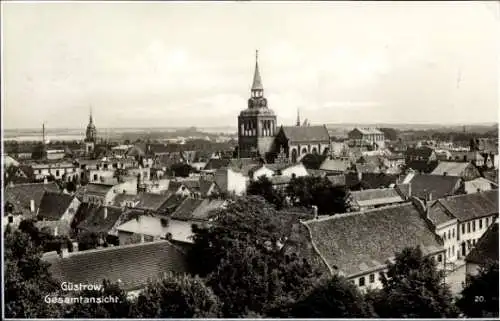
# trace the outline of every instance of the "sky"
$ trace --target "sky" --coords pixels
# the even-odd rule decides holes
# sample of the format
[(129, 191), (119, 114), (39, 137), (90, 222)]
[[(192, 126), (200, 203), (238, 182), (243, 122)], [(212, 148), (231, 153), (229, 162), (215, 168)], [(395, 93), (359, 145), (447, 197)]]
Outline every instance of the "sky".
[(2, 1), (2, 103), (4, 128), (39, 128), (44, 120), (50, 128), (85, 128), (91, 109), (97, 128), (126, 127), (237, 126), (237, 115), (247, 106), (255, 63), (255, 50), (259, 49), (259, 64), (268, 105), (278, 114), (278, 124), (293, 125), (298, 111), (313, 124), (334, 123), (427, 123), (452, 124), (494, 122), (498, 121), (500, 57), (500, 15), (498, 2), (376, 2), (176, 2), (63, 2), (52, 3), (8, 2)]

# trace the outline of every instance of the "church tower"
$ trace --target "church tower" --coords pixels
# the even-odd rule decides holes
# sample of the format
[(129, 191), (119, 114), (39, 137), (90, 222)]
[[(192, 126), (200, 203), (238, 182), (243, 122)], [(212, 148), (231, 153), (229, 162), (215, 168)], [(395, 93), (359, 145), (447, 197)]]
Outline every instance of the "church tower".
[(85, 151), (87, 154), (92, 152), (94, 150), (97, 139), (97, 131), (95, 126), (93, 122), (92, 113), (90, 110), (89, 120), (89, 124), (87, 125), (86, 132), (86, 136), (84, 140), (85, 146)]
[(256, 59), (253, 83), (251, 89), (251, 96), (248, 101), (248, 106), (246, 110), (241, 111), (238, 120), (238, 149), (239, 157), (243, 158), (248, 157), (260, 156), (265, 158), (267, 153), (271, 152), (276, 132), (276, 116), (273, 110), (267, 107), (267, 100), (264, 96), (264, 90), (258, 64), (258, 51), (256, 51)]

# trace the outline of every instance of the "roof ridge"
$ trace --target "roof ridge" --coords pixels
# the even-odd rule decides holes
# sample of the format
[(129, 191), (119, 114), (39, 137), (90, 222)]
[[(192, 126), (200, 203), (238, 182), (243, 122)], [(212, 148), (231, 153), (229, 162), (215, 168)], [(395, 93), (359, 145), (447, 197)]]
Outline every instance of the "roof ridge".
[(112, 246), (104, 248), (100, 248), (89, 250), (74, 252), (70, 252), (69, 258), (76, 256), (95, 253), (111, 251), (115, 251), (124, 249), (150, 245), (162, 243), (173, 245), (172, 243), (167, 240), (162, 239), (160, 240), (153, 241), (151, 242), (137, 243), (118, 246)]
[(308, 224), (313, 222), (324, 221), (335, 219), (339, 219), (345, 217), (360, 215), (364, 214), (368, 214), (382, 210), (393, 208), (412, 206), (414, 205), (410, 202), (406, 200), (405, 202), (393, 205), (380, 207), (378, 208), (361, 211), (344, 213), (340, 213), (323, 217), (321, 218), (304, 221), (304, 224)]

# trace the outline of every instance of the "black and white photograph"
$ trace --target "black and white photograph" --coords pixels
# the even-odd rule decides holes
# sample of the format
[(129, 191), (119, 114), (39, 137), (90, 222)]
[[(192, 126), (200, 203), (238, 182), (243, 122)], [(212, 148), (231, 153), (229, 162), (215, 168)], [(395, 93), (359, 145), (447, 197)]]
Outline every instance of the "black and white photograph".
[(2, 319), (306, 319), (499, 318), (499, 207), (500, 1), (190, 1), (1, 1), (2, 281)]

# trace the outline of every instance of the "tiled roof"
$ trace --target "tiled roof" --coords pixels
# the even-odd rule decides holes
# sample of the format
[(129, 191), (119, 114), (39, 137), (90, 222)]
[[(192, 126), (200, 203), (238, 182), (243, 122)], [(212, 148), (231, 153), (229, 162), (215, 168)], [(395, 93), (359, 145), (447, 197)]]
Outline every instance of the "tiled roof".
[(119, 219), (123, 212), (122, 208), (111, 206), (107, 206), (107, 214), (106, 219), (104, 215), (105, 211), (105, 207), (86, 203), (82, 203), (79, 208), (78, 212), (82, 211), (82, 214), (76, 214), (80, 217), (86, 217), (83, 221), (79, 223), (77, 227), (78, 229), (96, 233), (108, 233), (113, 227)]
[(41, 201), (45, 191), (49, 191), (58, 192), (59, 188), (57, 184), (53, 182), (45, 184), (41, 183), (18, 184), (20, 185), (9, 186), (5, 187), (4, 192), (5, 202), (10, 202), (17, 210), (21, 211), (26, 212), (30, 210), (30, 201), (34, 199), (35, 205), (35, 209), (39, 207)]
[(225, 201), (223, 200), (211, 200), (205, 199), (192, 213), (190, 220), (201, 221), (206, 221), (209, 219), (209, 215), (212, 211), (220, 208), (224, 205)]
[(473, 180), (465, 182), (465, 187), (466, 191), (483, 191), (498, 187), (498, 184), (486, 179), (487, 178), (480, 177)]
[(350, 167), (350, 163), (351, 162), (338, 159), (332, 159), (326, 158), (323, 162), (320, 167), (320, 170), (329, 171), (344, 172)]
[(45, 192), (41, 200), (39, 208), (38, 216), (45, 219), (54, 221), (59, 220), (66, 211), (71, 203), (75, 197), (68, 194), (64, 194), (60, 192)]
[(445, 207), (443, 207), (441, 203), (437, 201), (434, 201), (430, 206), (428, 214), (430, 216), (428, 216), (431, 222), (436, 226), (450, 221), (451, 220), (455, 220), (455, 218), (449, 213), (448, 212)]
[(345, 174), (347, 187), (351, 188), (355, 188), (361, 184), (364, 189), (374, 189), (388, 187), (393, 184), (397, 183), (399, 176), (394, 174), (374, 173), (363, 173), (362, 177), (360, 182), (356, 173), (349, 173)]
[(141, 193), (137, 195), (137, 199), (140, 203), (135, 206), (138, 208), (140, 208), (155, 211), (159, 209), (168, 199), (170, 196), (170, 194), (161, 194), (145, 193)]
[(360, 206), (371, 206), (401, 202), (405, 201), (404, 200), (395, 188), (386, 188), (384, 189), (371, 189), (359, 191), (354, 191), (350, 193), (351, 197), (354, 202)]
[(478, 242), (466, 258), (466, 262), (478, 264), (489, 263), (499, 260), (499, 244), (498, 223), (493, 223), (488, 229)]
[(35, 226), (41, 231), (48, 229), (49, 233), (53, 235), (57, 227), (57, 234), (60, 235), (68, 235), (70, 234), (70, 230), (69, 226), (65, 221), (57, 220), (51, 220), (47, 221), (39, 221), (35, 222)]
[(440, 162), (437, 166), (431, 173), (433, 175), (437, 175), (458, 176), (462, 176), (467, 168), (468, 167), (473, 165), (469, 163), (465, 162)]
[(455, 217), (461, 222), (469, 220), (483, 217), (498, 214), (498, 191), (496, 190), (482, 192), (462, 195), (461, 195), (440, 199), (439, 202)]
[(337, 187), (342, 186), (346, 186), (346, 176), (344, 175), (335, 175), (331, 176), (327, 176), (327, 179), (331, 182), (333, 186)]
[(411, 203), (402, 205), (390, 206), (370, 211), (348, 214), (335, 215), (324, 219), (312, 220), (305, 223), (311, 232), (313, 242), (330, 267), (335, 271), (335, 267), (347, 276), (354, 275), (375, 268), (383, 266), (387, 260), (393, 258), (396, 253), (407, 247), (420, 246), (425, 254), (434, 253), (442, 248), (442, 243), (429, 228), (419, 212)]
[(231, 162), (231, 160), (229, 159), (215, 159), (213, 158), (209, 160), (205, 166), (204, 170), (215, 170), (228, 167)]
[(158, 278), (165, 273), (171, 272), (186, 273), (187, 269), (186, 256), (182, 251), (167, 241), (152, 242), (115, 247), (74, 253), (66, 258), (54, 258), (48, 261), (52, 264), (49, 269), (55, 278), (66, 282), (90, 284), (99, 283), (104, 279), (119, 283), (123, 289), (127, 291), (139, 289), (145, 286), (149, 280)]
[(199, 182), (199, 192), (201, 193), (202, 197), (206, 197), (211, 188), (215, 183), (213, 181), (209, 181), (202, 179)]
[(426, 173), (430, 173), (437, 167), (440, 162), (438, 161), (434, 161), (430, 162), (426, 161), (414, 160), (406, 163), (406, 167), (414, 170), (420, 172)]
[(168, 213), (172, 213), (186, 198), (186, 197), (178, 195), (172, 194), (170, 194), (170, 198), (169, 196), (166, 201), (159, 207), (158, 212), (163, 213), (167, 212)]
[(83, 186), (79, 189), (79, 193), (95, 195), (104, 196), (113, 188), (113, 185), (101, 184), (90, 183)]
[(291, 142), (329, 142), (330, 138), (326, 126), (323, 125), (319, 126), (283, 126), (282, 128), (285, 135)]
[(356, 170), (357, 171), (363, 173), (381, 173), (382, 171), (379, 165), (371, 163), (367, 163), (365, 164), (355, 164)]
[(172, 219), (181, 220), (189, 220), (191, 219), (196, 208), (197, 208), (202, 204), (204, 200), (203, 199), (187, 198), (177, 207), (177, 208), (171, 217)]
[(322, 177), (326, 176), (326, 172), (322, 170), (316, 169), (307, 169), (308, 174), (311, 176), (315, 176)]
[(411, 192), (412, 196), (415, 196), (423, 199), (427, 197), (427, 193), (431, 193), (434, 198), (442, 198), (442, 197), (455, 195), (460, 187), (461, 177), (446, 176), (432, 175), (418, 174), (414, 174), (414, 175), (410, 182), (411, 184)]

